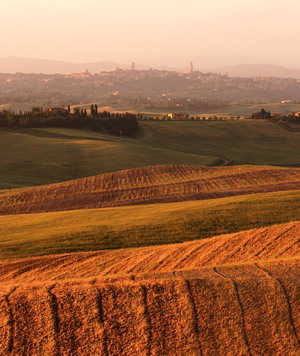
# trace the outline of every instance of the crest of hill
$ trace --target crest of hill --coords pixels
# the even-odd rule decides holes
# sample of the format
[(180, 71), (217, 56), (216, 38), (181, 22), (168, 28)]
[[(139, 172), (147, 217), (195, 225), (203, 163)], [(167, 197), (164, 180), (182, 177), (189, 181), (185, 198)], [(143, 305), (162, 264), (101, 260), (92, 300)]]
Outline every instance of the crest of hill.
[(166, 166), (154, 166), (133, 169), (50, 185), (38, 187), (0, 191), (0, 215), (10, 214), (33, 213), (121, 206), (200, 200), (247, 194), (300, 189), (300, 169), (294, 168), (282, 168), (250, 166), (218, 167), (204, 167), (170, 165)]
[(114, 71), (119, 64), (112, 62), (104, 62), (104, 61), (92, 63), (78, 63), (68, 62), (53, 60), (49, 60), (32, 58), (14, 57), (5, 57), (0, 59), (0, 71), (3, 73), (34, 73), (57, 74), (62, 74), (71, 73), (82, 72), (88, 69), (92, 72), (109, 71)]
[(223, 235), (208, 239), (178, 244), (157, 246), (98, 251), (47, 256), (42, 257), (10, 260), (0, 262), (0, 283), (25, 283), (53, 281), (72, 279), (83, 279), (87, 278), (117, 276), (128, 276), (141, 274), (164, 273), (182, 270), (195, 270), (200, 268), (234, 264), (257, 263), (261, 261), (268, 261), (300, 258), (300, 221), (257, 229), (254, 229), (233, 234)]
[(219, 73), (228, 73), (229, 76), (236, 77), (270, 77), (289, 78), (293, 78), (300, 79), (300, 68), (289, 68), (278, 65), (268, 64), (238, 64), (240, 65), (235, 65), (218, 68), (211, 69), (212, 72)]

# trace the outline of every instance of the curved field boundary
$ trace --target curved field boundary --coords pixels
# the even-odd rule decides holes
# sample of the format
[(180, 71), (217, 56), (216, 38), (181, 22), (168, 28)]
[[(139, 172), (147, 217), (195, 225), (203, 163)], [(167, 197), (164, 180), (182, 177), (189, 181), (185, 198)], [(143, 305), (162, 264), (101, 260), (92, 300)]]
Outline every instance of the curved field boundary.
[(171, 272), (160, 275), (152, 275), (111, 280), (94, 279), (69, 282), (64, 281), (48, 282), (35, 284), (1, 285), (0, 300), (0, 354), (29, 355), (142, 355), (221, 355), (265, 355), (270, 356), (299, 355), (300, 311), (299, 302), (300, 292), (299, 272), (300, 262), (298, 258), (292, 261), (284, 260), (277, 262), (243, 265), (186, 271)]
[(84, 252), (23, 259), (0, 261), (0, 283), (25, 283), (76, 279), (122, 275), (126, 276), (149, 273), (162, 273), (174, 271), (192, 269), (238, 263), (249, 263), (290, 258), (296, 258), (300, 256), (300, 221), (263, 228), (250, 230), (238, 233), (214, 237), (209, 239), (179, 244), (112, 250), (106, 250), (95, 252)]
[(140, 168), (108, 174), (47, 186), (0, 192), (0, 215), (61, 211), (66, 210), (85, 209), (124, 206), (140, 204), (149, 204), (209, 199), (239, 195), (300, 189), (300, 169), (285, 168), (257, 167), (240, 166), (234, 167), (205, 167), (183, 166), (155, 166), (151, 167)]

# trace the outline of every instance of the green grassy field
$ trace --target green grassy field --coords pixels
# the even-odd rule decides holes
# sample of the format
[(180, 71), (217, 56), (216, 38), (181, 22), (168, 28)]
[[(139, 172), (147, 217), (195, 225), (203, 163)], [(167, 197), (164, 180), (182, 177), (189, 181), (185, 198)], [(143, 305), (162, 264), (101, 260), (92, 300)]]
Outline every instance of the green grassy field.
[(85, 210), (40, 214), (5, 216), (0, 216), (0, 229), (1, 233), (0, 252), (0, 259), (25, 257), (68, 252), (132, 247), (173, 243), (212, 237), (221, 234), (234, 232), (281, 223), (300, 220), (300, 191), (290, 191), (288, 192), (279, 192), (191, 202), (135, 206), (118, 208)]
[(95, 132), (65, 129), (27, 129), (15, 131), (0, 130), (0, 148), (1, 152), (0, 167), (0, 189), (30, 186), (58, 182), (126, 169), (151, 165), (164, 164), (208, 165), (215, 164), (219, 158), (226, 158), (237, 164), (280, 165), (300, 165), (300, 132), (290, 132), (268, 122), (252, 121), (217, 121), (197, 122), (190, 121), (176, 122), (147, 121), (141, 122), (142, 134), (139, 138), (134, 139), (100, 135)]
[(137, 139), (121, 138), (97, 134), (96, 132), (64, 129), (29, 129), (16, 131), (0, 131), (0, 148), (1, 152), (0, 167), (0, 189), (5, 189), (48, 184), (131, 168), (160, 164), (173, 164), (208, 165), (214, 162), (218, 157), (207, 157), (200, 154), (187, 153), (144, 144)]
[(152, 122), (148, 121), (141, 124), (145, 133), (140, 140), (144, 145), (152, 145), (156, 147), (171, 149), (175, 149), (181, 152), (200, 154), (207, 156), (215, 156), (227, 158), (237, 163), (267, 165), (279, 165), (300, 164), (300, 132), (293, 132), (287, 131), (269, 122), (255, 121), (219, 121), (195, 122), (191, 121), (173, 122)]

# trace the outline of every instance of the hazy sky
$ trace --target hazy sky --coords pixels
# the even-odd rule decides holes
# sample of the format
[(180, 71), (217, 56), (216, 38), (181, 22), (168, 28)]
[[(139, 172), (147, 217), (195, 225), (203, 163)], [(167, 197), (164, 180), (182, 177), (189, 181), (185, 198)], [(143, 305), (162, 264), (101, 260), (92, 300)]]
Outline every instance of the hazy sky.
[(9, 56), (18, 56), (76, 61), (88, 61), (109, 60), (123, 62), (134, 60), (138, 62), (152, 57), (180, 55), (227, 55), (236, 54), (260, 58), (270, 62), (300, 66), (300, 48), (299, 44), (300, 32), (299, 20), (300, 0), (0, 0), (0, 24), (1, 42), (0, 57)]

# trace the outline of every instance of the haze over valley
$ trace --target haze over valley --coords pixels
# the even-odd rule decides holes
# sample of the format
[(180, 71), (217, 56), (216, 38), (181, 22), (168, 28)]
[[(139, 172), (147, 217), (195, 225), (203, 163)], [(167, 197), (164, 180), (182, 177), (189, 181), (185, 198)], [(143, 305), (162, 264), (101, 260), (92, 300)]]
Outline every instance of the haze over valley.
[[(300, 67), (290, 67), (272, 63), (265, 62), (259, 59), (233, 55), (224, 60), (223, 56), (190, 56), (182, 57), (173, 57), (141, 59), (141, 63), (133, 61), (137, 70), (143, 70), (154, 69), (181, 72), (189, 72), (190, 68), (190, 62), (193, 63), (195, 70), (206, 73), (210, 72), (214, 73), (227, 74), (232, 77), (275, 77), (300, 79)], [(4, 57), (0, 59), (0, 72), (5, 73), (65, 74), (85, 72), (88, 69), (92, 73), (108, 72), (113, 71), (117, 68), (128, 70), (132, 68), (132, 62), (128, 63), (121, 63), (109, 61), (101, 61), (77, 63), (58, 60), (54, 60), (14, 57)]]

